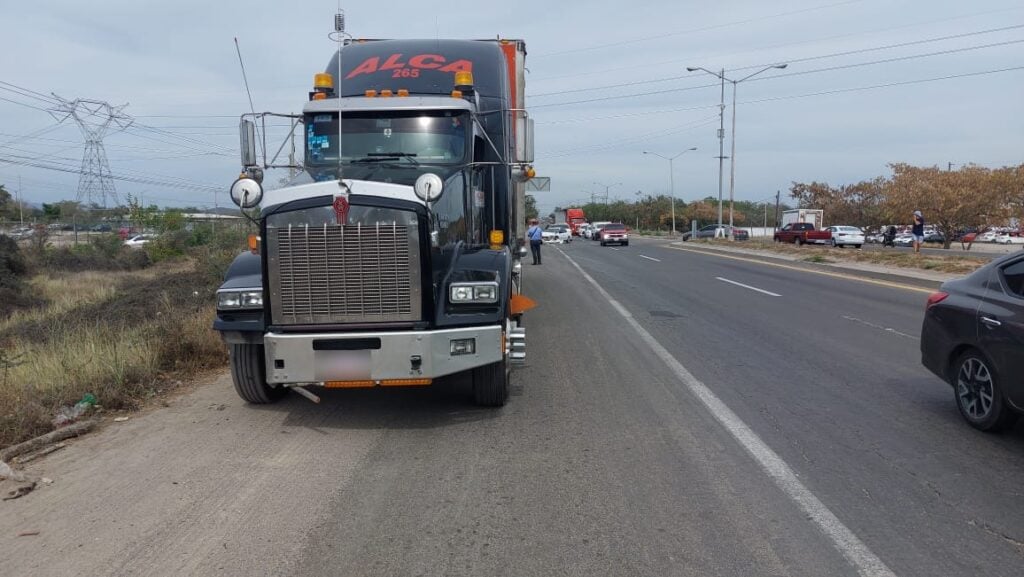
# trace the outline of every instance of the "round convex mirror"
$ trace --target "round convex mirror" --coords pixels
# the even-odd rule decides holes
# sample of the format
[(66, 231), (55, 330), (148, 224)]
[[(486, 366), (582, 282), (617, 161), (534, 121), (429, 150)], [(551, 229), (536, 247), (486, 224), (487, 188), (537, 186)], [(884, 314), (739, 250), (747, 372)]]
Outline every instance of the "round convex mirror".
[(257, 207), (262, 200), (263, 194), (262, 186), (256, 180), (249, 178), (238, 178), (232, 185), (230, 191), (230, 195), (233, 202), (242, 209), (249, 209)]

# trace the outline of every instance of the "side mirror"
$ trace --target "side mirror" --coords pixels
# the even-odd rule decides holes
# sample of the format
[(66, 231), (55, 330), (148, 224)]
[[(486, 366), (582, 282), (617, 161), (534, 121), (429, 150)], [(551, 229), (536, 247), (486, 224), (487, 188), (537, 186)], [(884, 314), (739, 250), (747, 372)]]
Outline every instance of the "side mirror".
[(258, 206), (262, 200), (263, 194), (263, 190), (261, 184), (255, 180), (248, 178), (238, 178), (232, 185), (230, 191), (230, 197), (235, 204), (244, 210), (252, 209)]
[(518, 136), (516, 147), (516, 162), (528, 164), (534, 162), (534, 119), (526, 117), (525, 112), (517, 112), (516, 129)]
[(243, 167), (251, 167), (257, 165), (257, 160), (255, 130), (255, 122), (243, 118), (240, 122), (240, 139), (241, 161)]

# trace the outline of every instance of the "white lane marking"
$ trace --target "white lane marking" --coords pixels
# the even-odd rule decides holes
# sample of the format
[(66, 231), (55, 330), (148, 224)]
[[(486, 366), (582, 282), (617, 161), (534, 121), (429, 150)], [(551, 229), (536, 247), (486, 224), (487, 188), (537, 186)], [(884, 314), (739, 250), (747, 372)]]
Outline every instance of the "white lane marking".
[(637, 255), (639, 256), (646, 259), (657, 262), (661, 262), (661, 260), (656, 258), (651, 257), (644, 255), (640, 254), (642, 255)]
[(615, 299), (571, 258), (560, 250), (570, 263), (580, 272), (626, 321), (659, 358), (675, 373), (692, 394), (698, 398), (713, 416), (753, 458), (776, 484), (819, 528), (833, 543), (838, 550), (862, 577), (896, 577), (894, 573), (802, 483), (784, 460), (780, 457), (705, 385), (695, 377), (637, 321), (627, 309)]
[(904, 337), (916, 340), (920, 340), (920, 337), (904, 333), (892, 328), (881, 326), (855, 317), (845, 316), (840, 317), (842, 318), (872, 328), (880, 330)]
[(621, 249), (614, 247), (608, 247), (611, 248), (613, 250), (618, 251)]
[(748, 285), (734, 281), (721, 277), (714, 277), (718, 280), (738, 286), (761, 293), (771, 296), (778, 297), (782, 295), (775, 293), (761, 289)]

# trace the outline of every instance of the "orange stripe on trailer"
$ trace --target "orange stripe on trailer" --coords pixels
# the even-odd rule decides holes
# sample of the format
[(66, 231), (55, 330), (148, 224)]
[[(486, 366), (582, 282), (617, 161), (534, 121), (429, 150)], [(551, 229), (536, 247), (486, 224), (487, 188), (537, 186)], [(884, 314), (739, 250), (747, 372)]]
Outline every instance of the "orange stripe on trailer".
[(432, 379), (426, 378), (419, 379), (387, 379), (380, 381), (380, 386), (424, 386), (432, 384)]
[[(510, 108), (517, 109), (521, 107), (517, 99), (517, 76), (516, 72), (517, 52), (517, 43), (502, 41), (500, 46), (506, 57), (510, 90), (510, 96), (511, 104)], [(513, 132), (515, 129), (513, 124)]]
[(324, 388), (368, 388), (376, 386), (376, 382), (372, 380), (354, 380), (352, 381), (328, 381), (324, 382)]

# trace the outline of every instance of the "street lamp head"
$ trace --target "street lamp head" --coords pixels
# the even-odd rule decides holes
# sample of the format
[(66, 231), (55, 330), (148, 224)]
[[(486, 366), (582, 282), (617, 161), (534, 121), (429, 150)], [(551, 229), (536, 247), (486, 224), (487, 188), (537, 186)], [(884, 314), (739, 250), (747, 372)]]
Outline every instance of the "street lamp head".
[(694, 72), (700, 69), (698, 68), (692, 67), (688, 67), (685, 69), (689, 72)]
[(784, 64), (774, 66), (774, 68), (779, 69), (784, 69), (788, 67), (788, 63), (784, 63)]
[(697, 149), (697, 147), (693, 147), (686, 150), (690, 151), (696, 151)]

